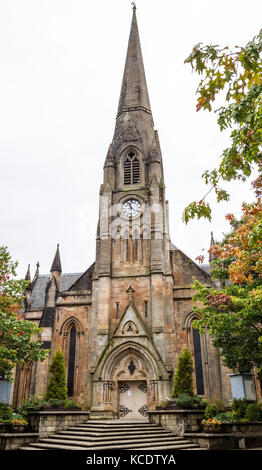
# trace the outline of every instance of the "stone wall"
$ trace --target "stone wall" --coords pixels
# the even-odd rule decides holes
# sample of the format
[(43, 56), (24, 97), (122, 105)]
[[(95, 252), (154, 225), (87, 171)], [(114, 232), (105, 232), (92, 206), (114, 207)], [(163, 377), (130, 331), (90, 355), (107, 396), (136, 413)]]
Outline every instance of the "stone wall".
[(160, 410), (156, 411), (149, 411), (149, 421), (156, 424), (161, 426), (166, 429), (170, 430), (179, 436), (184, 436), (185, 433), (192, 433), (200, 431), (201, 427), (201, 422), (204, 417), (204, 410)]
[(183, 436), (199, 444), (200, 446), (209, 450), (220, 450), (243, 449), (257, 448), (262, 446), (262, 422), (229, 422), (227, 423), (222, 423), (219, 432), (215, 433), (209, 432), (194, 433), (186, 432)]
[(0, 433), (0, 450), (15, 450), (19, 448), (32, 442), (36, 442), (38, 439), (38, 433)]
[(37, 432), (40, 438), (46, 437), (52, 434), (87, 421), (89, 417), (89, 412), (77, 411), (33, 411), (28, 413), (27, 419), (28, 417), (29, 424), (33, 432)]

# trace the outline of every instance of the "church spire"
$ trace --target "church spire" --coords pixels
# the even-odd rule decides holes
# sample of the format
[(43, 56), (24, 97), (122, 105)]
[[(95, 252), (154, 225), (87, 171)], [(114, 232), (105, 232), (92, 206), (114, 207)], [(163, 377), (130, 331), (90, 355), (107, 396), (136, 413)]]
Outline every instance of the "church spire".
[(136, 14), (136, 8), (134, 4), (133, 9), (133, 15), (129, 39), (128, 47), (122, 84), (118, 109), (117, 117), (121, 115), (124, 112), (128, 111), (142, 110), (151, 114), (151, 110), (147, 86), (145, 73), (142, 54), (138, 28)]
[(28, 264), (28, 267), (27, 272), (25, 278), (25, 280), (30, 281), (31, 281), (30, 266), (30, 264)]
[(209, 262), (210, 262), (216, 259), (216, 257), (212, 251), (213, 248), (216, 244), (214, 238), (212, 230), (211, 232), (210, 248), (209, 251)]
[(56, 272), (61, 273), (62, 271), (60, 256), (59, 248), (59, 244), (57, 244), (57, 248), (55, 256), (50, 270), (51, 274), (52, 272)]

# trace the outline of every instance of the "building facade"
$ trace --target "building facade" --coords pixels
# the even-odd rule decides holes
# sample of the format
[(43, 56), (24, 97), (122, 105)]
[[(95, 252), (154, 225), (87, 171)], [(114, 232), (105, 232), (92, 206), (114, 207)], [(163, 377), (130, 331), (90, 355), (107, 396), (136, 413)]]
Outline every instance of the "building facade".
[[(100, 202), (96, 246), (95, 262), (83, 273), (63, 274), (61, 266), (59, 245), (49, 275), (40, 275), (39, 265), (26, 293), (25, 318), (37, 322), (43, 330), (42, 335), (43, 347), (50, 350), (49, 356), (43, 363), (36, 363), (17, 371), (14, 393), (14, 405), (30, 395), (43, 396), (46, 390), (49, 365), (53, 354), (59, 346), (65, 354), (67, 377), (68, 395), (91, 410), (91, 416), (105, 416), (129, 418), (145, 417), (147, 412), (170, 395), (179, 356), (186, 346), (193, 354), (195, 370), (194, 376), (195, 392), (211, 399), (222, 399), (226, 402), (232, 397), (228, 374), (208, 335), (203, 335), (191, 327), (196, 316), (192, 308), (192, 292), (190, 286), (194, 277), (209, 287), (211, 282), (208, 270), (196, 264), (172, 243), (169, 236), (168, 203), (165, 198), (165, 183), (162, 157), (158, 134), (154, 126), (143, 62), (135, 9), (134, 7), (126, 60), (113, 140), (109, 147), (104, 166), (104, 177), (99, 196)], [(29, 271), (26, 277), (31, 280)]]

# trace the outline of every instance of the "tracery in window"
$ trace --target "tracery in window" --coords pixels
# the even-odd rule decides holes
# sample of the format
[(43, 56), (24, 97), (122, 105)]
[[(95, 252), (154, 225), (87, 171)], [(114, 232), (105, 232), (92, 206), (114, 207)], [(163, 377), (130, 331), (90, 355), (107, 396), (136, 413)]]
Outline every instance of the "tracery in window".
[(130, 151), (124, 160), (124, 185), (140, 184), (140, 165), (139, 160), (135, 153), (132, 151)]

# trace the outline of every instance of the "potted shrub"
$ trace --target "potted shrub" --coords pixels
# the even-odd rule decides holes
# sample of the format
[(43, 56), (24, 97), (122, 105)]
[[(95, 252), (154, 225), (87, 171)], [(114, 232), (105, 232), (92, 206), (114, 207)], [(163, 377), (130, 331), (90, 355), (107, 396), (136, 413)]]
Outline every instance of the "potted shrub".
[(209, 432), (213, 433), (215, 432), (219, 432), (221, 427), (221, 421), (216, 418), (210, 418), (206, 419), (203, 419), (201, 422), (202, 427), (204, 432)]
[(24, 432), (28, 423), (26, 419), (20, 414), (13, 414), (12, 418), (10, 419), (11, 431), (14, 432)]

